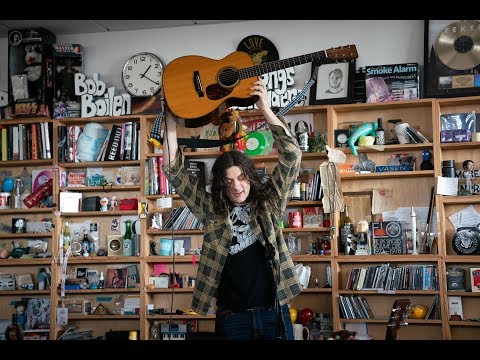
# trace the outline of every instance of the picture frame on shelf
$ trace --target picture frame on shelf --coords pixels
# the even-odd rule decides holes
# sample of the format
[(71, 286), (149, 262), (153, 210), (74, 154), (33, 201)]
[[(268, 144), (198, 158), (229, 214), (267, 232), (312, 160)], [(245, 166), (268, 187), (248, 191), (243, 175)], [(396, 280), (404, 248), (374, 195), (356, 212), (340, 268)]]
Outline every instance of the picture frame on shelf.
[[(477, 60), (479, 55), (473, 52), (479, 47), (476, 41), (480, 27), (480, 21), (476, 20), (425, 20), (424, 45), (424, 64), (425, 69), (424, 82), (424, 97), (456, 97), (480, 95), (480, 75), (480, 64)], [(470, 41), (457, 41), (460, 39), (465, 39)]]
[(106, 288), (126, 288), (127, 286), (127, 267), (116, 267), (114, 268), (108, 268), (107, 271)]
[(309, 104), (314, 105), (337, 104), (353, 102), (353, 95), (355, 75), (355, 60), (340, 62), (323, 61), (315, 60), (312, 63), (311, 77), (316, 79), (316, 84), (310, 88), (310, 97)]

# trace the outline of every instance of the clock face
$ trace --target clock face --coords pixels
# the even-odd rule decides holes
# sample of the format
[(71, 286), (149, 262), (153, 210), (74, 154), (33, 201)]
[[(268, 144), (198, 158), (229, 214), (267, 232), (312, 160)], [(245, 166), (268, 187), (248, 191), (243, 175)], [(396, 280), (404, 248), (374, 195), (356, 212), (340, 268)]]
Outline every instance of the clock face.
[(152, 96), (158, 93), (162, 86), (163, 66), (159, 58), (155, 55), (150, 53), (142, 52), (135, 55), (128, 59), (123, 68), (122, 73), (122, 78), (123, 84), (126, 90), (130, 95), (142, 97)]

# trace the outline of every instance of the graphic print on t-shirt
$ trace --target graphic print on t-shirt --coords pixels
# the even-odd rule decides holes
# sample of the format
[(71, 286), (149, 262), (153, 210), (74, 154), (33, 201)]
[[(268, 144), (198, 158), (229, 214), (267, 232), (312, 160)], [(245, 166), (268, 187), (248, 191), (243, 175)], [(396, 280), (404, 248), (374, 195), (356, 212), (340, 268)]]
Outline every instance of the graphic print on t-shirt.
[(243, 206), (234, 207), (231, 212), (232, 228), (232, 244), (229, 252), (232, 256), (244, 250), (251, 245), (256, 241), (256, 239), (248, 223), (249, 219), (250, 207), (251, 206), (247, 205)]

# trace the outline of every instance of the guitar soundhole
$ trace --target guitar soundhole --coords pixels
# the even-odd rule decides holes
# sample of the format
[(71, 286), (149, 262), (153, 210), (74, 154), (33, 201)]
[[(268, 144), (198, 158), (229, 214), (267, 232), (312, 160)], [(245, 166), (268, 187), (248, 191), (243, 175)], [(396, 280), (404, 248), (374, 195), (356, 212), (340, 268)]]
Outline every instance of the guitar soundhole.
[(218, 81), (222, 86), (227, 87), (232, 87), (238, 83), (239, 79), (238, 71), (236, 69), (230, 68), (226, 68), (221, 71), (218, 77)]
[(206, 92), (208, 99), (213, 100), (219, 100), (226, 97), (227, 96), (231, 93), (231, 90), (223, 87), (218, 84), (213, 84), (208, 86), (207, 85)]

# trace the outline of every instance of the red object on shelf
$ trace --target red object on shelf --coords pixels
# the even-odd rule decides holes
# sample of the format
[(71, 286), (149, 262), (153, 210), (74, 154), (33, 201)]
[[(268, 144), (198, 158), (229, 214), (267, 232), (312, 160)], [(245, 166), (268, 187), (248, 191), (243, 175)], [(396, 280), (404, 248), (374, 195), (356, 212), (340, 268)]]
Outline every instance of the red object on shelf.
[(314, 316), (313, 310), (309, 308), (305, 308), (301, 310), (298, 318), (299, 322), (305, 326), (313, 320)]
[(44, 198), (52, 193), (53, 181), (54, 180), (50, 179), (40, 187), (34, 192), (26, 197), (23, 201), (25, 205), (29, 208), (31, 208), (37, 205)]
[(138, 208), (138, 201), (136, 198), (132, 198), (130, 199), (124, 199), (120, 200), (119, 205), (120, 210), (137, 210)]
[(297, 212), (290, 212), (289, 215), (289, 227), (292, 228), (302, 228), (302, 216), (301, 212), (295, 211)]

